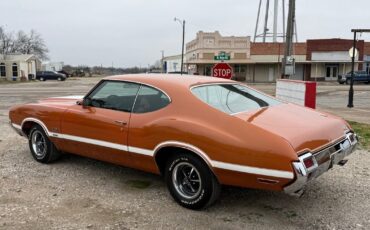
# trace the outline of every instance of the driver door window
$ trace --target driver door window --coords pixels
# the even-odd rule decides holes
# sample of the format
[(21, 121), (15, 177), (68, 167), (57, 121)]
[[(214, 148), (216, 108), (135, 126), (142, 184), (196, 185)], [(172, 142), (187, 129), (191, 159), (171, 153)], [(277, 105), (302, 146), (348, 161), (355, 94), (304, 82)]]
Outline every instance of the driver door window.
[(137, 93), (141, 85), (135, 83), (123, 82), (106, 81), (101, 84), (91, 93), (89, 97), (91, 100), (90, 106), (95, 107), (101, 108), (121, 111), (126, 112), (131, 112)]

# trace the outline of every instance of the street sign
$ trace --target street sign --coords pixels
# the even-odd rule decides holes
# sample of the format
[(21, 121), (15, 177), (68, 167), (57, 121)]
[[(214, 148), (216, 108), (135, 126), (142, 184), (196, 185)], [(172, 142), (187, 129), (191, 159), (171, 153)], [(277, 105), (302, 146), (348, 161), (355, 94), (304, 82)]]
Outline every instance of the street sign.
[(212, 69), (212, 76), (215, 77), (229, 79), (231, 79), (233, 74), (233, 70), (231, 66), (229, 64), (225, 63), (218, 63), (214, 65)]
[(230, 55), (226, 54), (226, 52), (220, 52), (219, 55), (215, 56), (214, 55), (214, 60), (222, 60), (220, 61), (226, 60), (230, 60)]

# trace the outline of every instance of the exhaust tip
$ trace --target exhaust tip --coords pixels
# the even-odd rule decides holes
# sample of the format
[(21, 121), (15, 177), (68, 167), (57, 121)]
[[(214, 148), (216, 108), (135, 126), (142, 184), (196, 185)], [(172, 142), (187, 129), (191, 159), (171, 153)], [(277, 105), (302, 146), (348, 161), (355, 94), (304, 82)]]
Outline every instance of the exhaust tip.
[(343, 166), (349, 161), (347, 160), (342, 160), (338, 162), (338, 165)]

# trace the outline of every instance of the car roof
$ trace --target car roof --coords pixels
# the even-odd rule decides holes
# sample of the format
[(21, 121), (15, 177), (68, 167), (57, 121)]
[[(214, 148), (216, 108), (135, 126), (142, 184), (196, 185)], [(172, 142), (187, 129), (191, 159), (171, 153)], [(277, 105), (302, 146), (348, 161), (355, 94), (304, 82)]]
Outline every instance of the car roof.
[(167, 74), (129, 74), (125, 75), (117, 75), (104, 78), (104, 80), (132, 81), (133, 82), (141, 83), (154, 86), (161, 88), (176, 87), (188, 88), (197, 85), (205, 84), (220, 83), (238, 83), (234, 81), (225, 79), (196, 75), (189, 75)]

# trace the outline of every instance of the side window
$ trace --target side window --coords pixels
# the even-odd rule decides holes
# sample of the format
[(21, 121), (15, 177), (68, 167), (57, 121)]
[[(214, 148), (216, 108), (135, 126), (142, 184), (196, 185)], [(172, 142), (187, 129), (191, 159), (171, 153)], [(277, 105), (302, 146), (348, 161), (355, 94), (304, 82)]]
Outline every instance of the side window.
[(167, 95), (162, 92), (161, 91), (149, 86), (142, 85), (139, 91), (138, 96), (135, 103), (133, 111), (135, 113), (143, 113), (152, 112), (163, 108), (167, 106), (170, 102), (170, 100)]
[(105, 81), (96, 88), (89, 96), (91, 100), (90, 106), (95, 107), (115, 110), (127, 112), (131, 112), (136, 96), (140, 86), (139, 84), (131, 83), (127, 82), (113, 81)]

